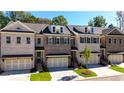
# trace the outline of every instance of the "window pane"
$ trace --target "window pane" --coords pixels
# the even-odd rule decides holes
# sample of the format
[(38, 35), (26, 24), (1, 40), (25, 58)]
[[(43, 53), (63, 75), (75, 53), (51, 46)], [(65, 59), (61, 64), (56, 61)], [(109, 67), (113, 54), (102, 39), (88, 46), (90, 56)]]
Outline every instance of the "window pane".
[(20, 44), (21, 42), (21, 37), (17, 37), (17, 44)]
[(31, 42), (30, 37), (27, 37), (27, 44), (30, 44)]
[(41, 44), (41, 38), (38, 38), (37, 40), (37, 44)]
[(11, 38), (12, 37), (8, 36), (6, 38), (6, 43), (9, 44), (11, 43)]

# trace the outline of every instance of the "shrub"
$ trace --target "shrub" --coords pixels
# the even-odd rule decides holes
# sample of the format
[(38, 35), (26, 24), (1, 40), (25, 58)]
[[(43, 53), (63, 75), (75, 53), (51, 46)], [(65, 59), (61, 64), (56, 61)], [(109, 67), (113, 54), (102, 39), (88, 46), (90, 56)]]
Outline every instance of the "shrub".
[(85, 70), (80, 73), (87, 75), (91, 75), (93, 73), (89, 70)]

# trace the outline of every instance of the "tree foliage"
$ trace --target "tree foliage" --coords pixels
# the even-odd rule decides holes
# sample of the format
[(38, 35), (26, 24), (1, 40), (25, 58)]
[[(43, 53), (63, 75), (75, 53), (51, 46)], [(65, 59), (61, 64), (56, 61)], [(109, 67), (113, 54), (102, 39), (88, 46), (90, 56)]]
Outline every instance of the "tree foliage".
[(9, 18), (11, 21), (17, 21), (18, 20), (22, 22), (31, 23), (38, 23), (51, 24), (51, 20), (47, 18), (38, 18), (34, 16), (29, 12), (21, 11), (8, 11), (10, 12), (6, 12), (6, 14)]
[(105, 27), (107, 24), (106, 19), (102, 16), (97, 16), (92, 19), (94, 20), (89, 20), (88, 25), (90, 26), (101, 27)]
[(4, 27), (9, 21), (8, 16), (7, 18), (1, 10), (0, 13), (0, 29)]
[(112, 24), (108, 25), (108, 29), (109, 27), (110, 29), (114, 27), (114, 26), (115, 25)]
[(63, 26), (68, 24), (68, 22), (66, 18), (64, 16), (60, 15), (61, 16), (54, 17), (52, 20), (52, 24), (55, 25), (62, 25)]
[(85, 58), (86, 63), (88, 63), (88, 62), (91, 57), (91, 49), (87, 47), (84, 49), (83, 57)]

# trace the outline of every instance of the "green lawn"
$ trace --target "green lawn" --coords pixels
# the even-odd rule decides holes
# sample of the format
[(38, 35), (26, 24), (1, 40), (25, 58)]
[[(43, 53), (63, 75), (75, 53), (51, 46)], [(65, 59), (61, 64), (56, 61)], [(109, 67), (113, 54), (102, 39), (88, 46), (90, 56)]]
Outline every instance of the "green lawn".
[(51, 80), (51, 76), (49, 72), (40, 72), (42, 73), (31, 74), (30, 79), (32, 81), (50, 81)]
[[(75, 72), (81, 76), (86, 77), (94, 77), (98, 75), (94, 72), (88, 69), (82, 68), (81, 69), (77, 69), (73, 71)], [(84, 74), (81, 72), (85, 72), (86, 71), (90, 72), (90, 74)]]
[(124, 73), (124, 68), (123, 67), (115, 66), (113, 66), (109, 67), (113, 70)]

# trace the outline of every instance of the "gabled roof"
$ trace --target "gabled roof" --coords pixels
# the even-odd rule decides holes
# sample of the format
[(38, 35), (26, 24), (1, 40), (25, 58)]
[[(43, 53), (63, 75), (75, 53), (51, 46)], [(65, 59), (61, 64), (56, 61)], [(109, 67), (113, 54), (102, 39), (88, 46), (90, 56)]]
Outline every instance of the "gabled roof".
[(15, 32), (30, 32), (31, 33), (32, 32), (33, 34), (33, 30), (27, 26), (22, 23), (23, 22), (17, 21), (15, 22), (9, 22), (6, 27), (5, 27), (2, 29), (0, 30), (2, 31)]
[[(94, 29), (94, 33), (91, 33), (91, 29), (92, 27), (91, 26), (87, 26), (75, 25), (70, 25), (66, 26), (70, 29), (70, 31), (74, 32), (73, 31), (79, 34), (101, 34), (103, 29), (104, 29), (106, 28), (98, 27), (93, 27)], [(88, 33), (85, 32), (85, 27), (89, 28), (88, 29)]]
[(50, 25), (46, 24), (42, 24), (36, 23), (24, 23), (25, 25), (32, 29), (34, 29), (32, 30), (36, 33), (43, 33), (43, 30)]
[(63, 33), (53, 33), (53, 31), (51, 31), (50, 26), (52, 25), (46, 24), (32, 23), (23, 23), (19, 21), (14, 22), (10, 21), (7, 25), (7, 26), (2, 29), (1, 30), (1, 31), (16, 32), (30, 32), (42, 34), (70, 34), (70, 32), (65, 25), (64, 27), (63, 25), (64, 30)]
[(113, 27), (115, 28), (110, 28), (102, 30), (102, 34), (105, 35), (124, 35), (124, 33), (120, 31), (117, 27)]

